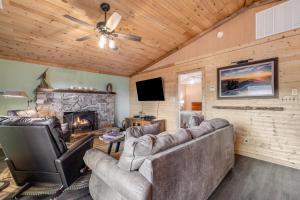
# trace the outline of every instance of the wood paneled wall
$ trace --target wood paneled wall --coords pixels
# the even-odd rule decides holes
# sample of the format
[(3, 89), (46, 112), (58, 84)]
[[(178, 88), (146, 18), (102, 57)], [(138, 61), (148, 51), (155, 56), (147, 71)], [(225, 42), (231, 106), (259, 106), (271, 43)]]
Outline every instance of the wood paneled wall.
[[(268, 8), (283, 2), (278, 2), (256, 7), (248, 10), (240, 14), (218, 27), (199, 38), (192, 43), (185, 47), (177, 51), (169, 56), (146, 69), (147, 70), (151, 70), (177, 62), (184, 61), (197, 58), (200, 56), (219, 51), (224, 49), (233, 48), (242, 45), (251, 43), (255, 41), (255, 14), (260, 11)], [(216, 36), (219, 31), (222, 31), (224, 34), (222, 38), (218, 39)]]
[[(206, 119), (218, 117), (227, 119), (234, 125), (236, 134), (236, 153), (300, 169), (300, 100), (297, 96), (296, 102), (286, 102), (284, 98), (291, 95), (291, 91), (294, 87), (300, 91), (300, 29), (298, 29), (243, 45), (198, 57), (187, 61), (178, 62), (172, 66), (168, 65), (159, 69), (147, 71), (132, 77), (130, 82), (131, 101), (131, 115), (136, 114), (142, 110), (147, 114), (152, 115), (157, 115), (156, 113), (158, 102), (144, 102), (142, 103), (137, 101), (135, 84), (136, 81), (155, 77), (162, 77), (164, 81), (164, 86), (166, 101), (159, 103), (159, 107), (158, 118), (167, 120), (166, 129), (173, 132), (177, 127), (178, 108), (177, 97), (177, 77), (178, 73), (199, 68), (203, 70), (205, 87), (203, 91), (205, 98), (203, 104), (203, 109)], [(217, 87), (217, 68), (229, 65), (234, 61), (251, 58), (258, 60), (273, 57), (279, 57), (279, 98), (271, 99), (252, 99), (230, 100), (218, 100), (216, 97), (216, 91), (211, 91), (210, 87)], [(242, 110), (214, 109), (213, 106), (233, 106), (277, 106), (284, 107), (284, 111), (259, 111), (255, 110), (247, 111)]]

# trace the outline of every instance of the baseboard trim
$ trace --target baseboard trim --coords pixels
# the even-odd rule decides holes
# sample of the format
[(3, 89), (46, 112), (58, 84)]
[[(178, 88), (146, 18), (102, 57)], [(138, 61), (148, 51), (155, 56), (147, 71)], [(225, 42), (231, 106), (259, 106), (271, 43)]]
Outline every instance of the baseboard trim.
[(238, 150), (235, 150), (235, 152), (236, 154), (249, 157), (264, 161), (280, 165), (296, 169), (300, 170), (300, 164), (287, 161), (270, 157), (262, 155), (252, 153)]

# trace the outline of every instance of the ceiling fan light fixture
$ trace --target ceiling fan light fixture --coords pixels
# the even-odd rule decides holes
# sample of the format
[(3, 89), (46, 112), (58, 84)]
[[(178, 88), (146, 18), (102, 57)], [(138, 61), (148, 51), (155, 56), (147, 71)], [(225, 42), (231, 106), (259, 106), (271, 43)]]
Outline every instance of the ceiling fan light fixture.
[(107, 44), (107, 39), (105, 35), (101, 35), (99, 39), (98, 44), (99, 48), (103, 48), (101, 49), (105, 48), (106, 42)]
[[(66, 14), (62, 16), (69, 20), (78, 24), (90, 27), (94, 27), (94, 31), (96, 32), (96, 36), (98, 40), (98, 44), (99, 48), (103, 49), (107, 47), (107, 46), (111, 49), (117, 51), (118, 47), (114, 39), (123, 39), (137, 42), (141, 42), (142, 37), (136, 35), (120, 33), (116, 33), (115, 30), (120, 23), (122, 16), (118, 13), (115, 11), (110, 15), (108, 19), (107, 18), (107, 13), (110, 9), (110, 5), (107, 3), (102, 3), (100, 6), (100, 10), (104, 12), (105, 16), (105, 17), (104, 21), (97, 22), (95, 27), (75, 17)], [(74, 41), (80, 42), (88, 40), (94, 37), (90, 34), (83, 37), (78, 38)], [(0, 0), (0, 4), (1, 2), (3, 0)]]
[(109, 39), (109, 48), (111, 49), (115, 49), (116, 48), (116, 44), (114, 40), (113, 39)]
[(219, 39), (223, 38), (224, 34), (224, 32), (223, 31), (219, 31), (217, 34), (217, 38)]

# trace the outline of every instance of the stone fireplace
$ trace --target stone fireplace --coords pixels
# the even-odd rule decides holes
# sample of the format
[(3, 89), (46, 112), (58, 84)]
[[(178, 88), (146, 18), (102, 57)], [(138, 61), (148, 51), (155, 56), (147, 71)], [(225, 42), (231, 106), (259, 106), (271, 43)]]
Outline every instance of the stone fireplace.
[[(82, 122), (82, 129), (87, 121), (83, 121), (79, 118), (85, 116), (86, 118), (87, 114), (96, 118), (96, 122), (93, 126), (95, 129), (104, 127), (109, 126), (114, 124), (115, 110), (115, 93), (110, 93), (99, 91), (93, 91), (71, 90), (65, 90), (59, 89), (51, 90), (45, 89), (47, 90), (39, 90), (37, 93), (37, 109), (40, 116), (56, 116), (62, 124), (66, 120), (72, 117), (76, 119), (78, 123), (73, 126), (80, 126), (78, 122)], [(89, 123), (93, 121), (90, 116), (86, 119)]]

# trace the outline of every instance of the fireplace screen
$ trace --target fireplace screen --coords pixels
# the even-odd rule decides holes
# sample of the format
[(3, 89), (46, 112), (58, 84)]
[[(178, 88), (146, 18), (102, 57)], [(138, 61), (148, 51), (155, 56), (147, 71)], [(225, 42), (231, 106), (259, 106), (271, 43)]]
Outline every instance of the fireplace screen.
[(65, 112), (63, 117), (64, 123), (68, 123), (68, 128), (73, 132), (71, 133), (84, 132), (94, 130), (96, 130), (98, 127), (97, 113), (94, 111), (85, 111), (81, 112)]

